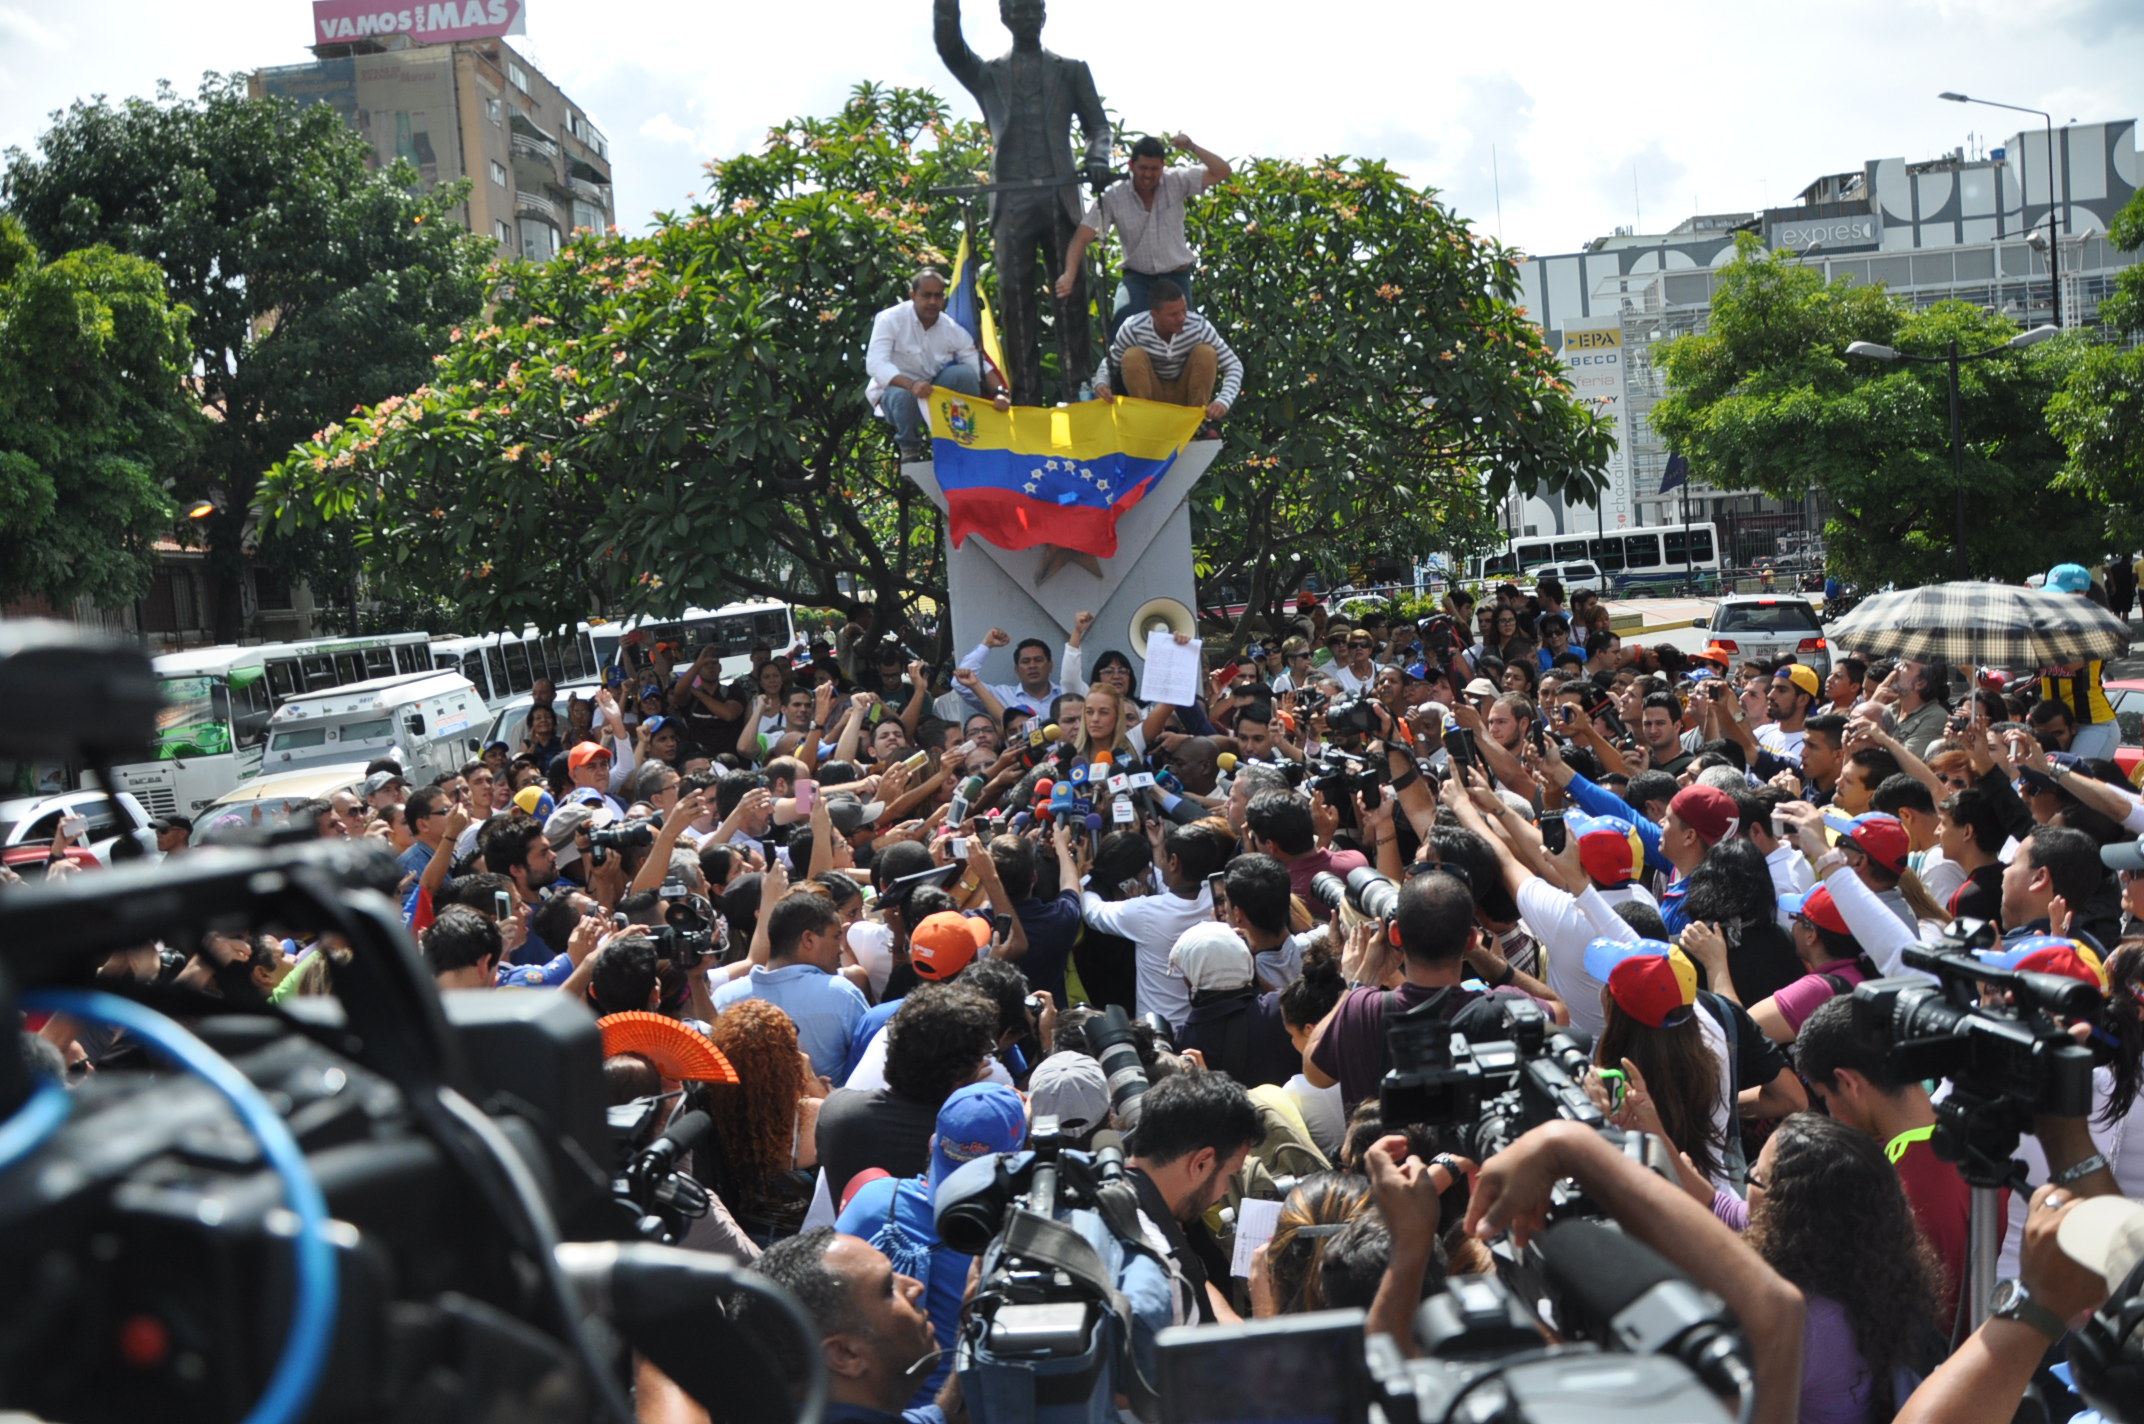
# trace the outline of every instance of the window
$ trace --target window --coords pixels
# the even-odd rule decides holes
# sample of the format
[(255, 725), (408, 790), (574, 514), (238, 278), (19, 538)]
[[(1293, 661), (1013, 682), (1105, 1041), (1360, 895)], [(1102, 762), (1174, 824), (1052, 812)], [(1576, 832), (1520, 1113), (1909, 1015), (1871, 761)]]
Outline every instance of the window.
[(496, 696), (503, 697), (509, 695), (510, 681), (503, 649), (497, 643), (485, 649), (485, 659), (490, 675), (490, 684)]
[(577, 197), (572, 202), (572, 226), (576, 229), (586, 229), (601, 233), (607, 225), (604, 210), (598, 205)]
[(241, 673), (234, 673), (230, 679), (230, 691), (235, 745), (242, 748), (259, 747), (264, 741), (271, 709), (270, 684), (266, 677), (258, 675), (247, 677)]
[(504, 650), (508, 679), (508, 685), (514, 693), (528, 692), (533, 684), (526, 645), (517, 640), (508, 643)]
[(493, 695), (490, 690), (491, 684), (487, 677), (482, 650), (472, 650), (463, 656), (461, 667), (462, 675), (474, 685), (480, 694), (488, 699)]
[(1701, 562), (1710, 561), (1714, 558), (1712, 534), (1709, 529), (1690, 531), (1691, 559)]
[(525, 218), (520, 220), (519, 227), (522, 255), (530, 260), (539, 262), (548, 261), (556, 254), (559, 244), (557, 230), (546, 221)]
[(335, 655), (335, 667), (342, 685), (364, 681), (367, 676), (362, 655), (358, 653), (352, 652)]
[(423, 646), (412, 644), (397, 645), (394, 651), (397, 668), (400, 672), (407, 673), (424, 670), (427, 651)]
[(294, 660), (283, 659), (267, 663), (268, 680), (274, 700), (278, 703), (301, 692), (298, 664)]
[(492, 183), (503, 188), (508, 183), (507, 172), (503, 164), (494, 159), (489, 161), (489, 172)]
[(506, 67), (509, 81), (517, 88), (525, 93), (529, 93), (529, 84), (527, 74), (518, 63), (509, 60)]
[(1582, 539), (1557, 540), (1554, 545), (1554, 557), (1560, 561), (1580, 560), (1587, 557), (1587, 541)]
[(1758, 633), (1800, 632), (1821, 632), (1822, 626), (1811, 606), (1798, 598), (1749, 603), (1730, 602), (1719, 605), (1712, 627), (1716, 631), (1732, 631)]
[(291, 583), (287, 573), (257, 567), (252, 571), (258, 607), (264, 611), (291, 611), (294, 606)]
[(1660, 541), (1658, 536), (1650, 534), (1625, 536), (1622, 541), (1625, 567), (1632, 569), (1657, 568), (1661, 563)]
[(336, 674), (332, 661), (327, 656), (306, 656), (302, 661), (305, 688), (309, 691), (328, 689), (337, 685)]
[(1590, 556), (1599, 567), (1607, 571), (1620, 571), (1624, 566), (1624, 542), (1621, 537), (1612, 536), (1605, 538), (1596, 538), (1589, 541)]
[(488, 97), (483, 100), (484, 113), (487, 119), (495, 125), (502, 125), (504, 121), (504, 110), (502, 101), (495, 97)]
[(1549, 542), (1533, 542), (1518, 546), (1516, 551), (1519, 566), (1523, 569), (1551, 561), (1553, 557), (1553, 544)]
[(395, 666), (392, 648), (383, 647), (368, 650), (363, 654), (367, 675), (373, 677), (393, 675), (397, 670)]
[(2136, 745), (2144, 734), (2144, 692), (2129, 690), (2114, 693), (2114, 706), (2121, 742), (2126, 745)]
[(495, 220), (495, 238), (498, 243), (509, 248), (514, 245), (514, 233), (508, 223), (503, 220)]

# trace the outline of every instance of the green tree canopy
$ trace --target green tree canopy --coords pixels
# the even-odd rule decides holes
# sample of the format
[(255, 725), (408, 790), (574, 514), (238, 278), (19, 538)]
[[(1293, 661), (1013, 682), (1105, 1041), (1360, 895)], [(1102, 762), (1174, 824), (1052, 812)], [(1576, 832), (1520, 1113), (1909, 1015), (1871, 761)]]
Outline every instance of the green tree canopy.
[(166, 488), (182, 471), (204, 424), (182, 385), (188, 365), (187, 310), (170, 305), (163, 275), (152, 263), (98, 246), (70, 252), (45, 265), (15, 219), (0, 213), (0, 597), (41, 595), (60, 607), (83, 595), (110, 609), (146, 593), (154, 566), (151, 544), (170, 528), (175, 510)]
[[(2091, 501), (2104, 512), (2108, 547), (2132, 551), (2144, 542), (2144, 346), (2124, 350), (2110, 341), (2095, 345), (2085, 353), (2047, 407), (2049, 426), (2068, 452), (2058, 487)], [(2144, 334), (2144, 266), (2129, 266), (2116, 275), (2114, 289), (2101, 304), (2100, 315), (2106, 337)], [(2132, 196), (2111, 226), (2109, 238), (2119, 249), (2132, 252), (2144, 247), (2144, 190)]]
[[(927, 92), (860, 86), (839, 115), (782, 124), (760, 152), (712, 164), (709, 197), (642, 237), (584, 233), (545, 267), (515, 266), (486, 322), (463, 329), (426, 385), (320, 433), (272, 473), (260, 504), (275, 528), (354, 524), (371, 565), (480, 628), (558, 622), (595, 610), (658, 611), (745, 594), (773, 595), (907, 631), (925, 599), (943, 601), (942, 520), (897, 472), (890, 437), (863, 404), (861, 358), (875, 312), (901, 298), (919, 261), (945, 261), (960, 242), (960, 208), (927, 192), (987, 176), (986, 135)], [(1515, 306), (1512, 260), (1376, 163), (1257, 164), (1201, 205), (1202, 287), (1249, 370), (1245, 397), (1227, 423), (1225, 463), (1199, 487), (1195, 527), (1210, 564), (1302, 571), (1377, 547), (1416, 550), (1508, 482), (1590, 491), (1608, 446), (1599, 424), (1569, 401), (1554, 364)]]
[[(1948, 378), (1944, 366), (1847, 357), (1848, 345), (1862, 340), (1923, 356), (1944, 356), (1953, 341), (1967, 354), (2001, 346), (2019, 331), (2013, 322), (1957, 301), (1918, 310), (1880, 288), (1824, 279), (1787, 253), (1765, 254), (1752, 235), (1742, 237), (1738, 258), (1719, 274), (1708, 330), (1668, 342), (1660, 355), (1669, 390), (1650, 419), (1669, 444), (1690, 458), (1693, 476), (1725, 489), (1750, 488), (1789, 501), (1820, 490), (1831, 508), (1824, 532), (1830, 566), (1848, 579), (1870, 584), (1938, 582), (1954, 575), (1954, 481), (1950, 454)], [(2041, 413), (2080, 351), (2067, 339), (1962, 365), (1960, 373), (1968, 567), (1973, 575), (2016, 579), (2097, 547), (2098, 516), (2088, 500), (2048, 488), (2064, 457)]]
[[(193, 477), (177, 490), (182, 499), (215, 496), (222, 511), (206, 523), (217, 587), (217, 628), (226, 637), (238, 632), (241, 525), (262, 471), (304, 437), (354, 408), (416, 387), (453, 324), (479, 311), (490, 244), (464, 232), (449, 214), (465, 192), (459, 184), (420, 196), (415, 170), (404, 163), (377, 173), (371, 146), (328, 106), (249, 98), (244, 76), (207, 76), (193, 101), (162, 85), (154, 99), (76, 102), (40, 139), (36, 153), (8, 151), (5, 202), (39, 247), (60, 253), (101, 243), (159, 264), (172, 300), (191, 309), (192, 367), (212, 423)], [(319, 579), (320, 544), (262, 548), (262, 560)]]

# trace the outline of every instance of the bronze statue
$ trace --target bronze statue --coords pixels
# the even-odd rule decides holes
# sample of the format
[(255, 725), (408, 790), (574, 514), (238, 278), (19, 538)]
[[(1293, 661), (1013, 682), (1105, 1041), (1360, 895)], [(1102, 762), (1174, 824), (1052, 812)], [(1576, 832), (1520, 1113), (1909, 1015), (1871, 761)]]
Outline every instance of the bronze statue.
[[(1043, 404), (1037, 297), (1060, 269), (1081, 216), (1078, 186), (1083, 181), (1106, 182), (1112, 175), (1112, 129), (1086, 63), (1049, 53), (1039, 41), (1046, 14), (1043, 0), (1000, 0), (1000, 17), (1014, 37), (1010, 52), (986, 62), (968, 48), (961, 31), (959, 0), (935, 0), (935, 42), (943, 62), (976, 99), (993, 139), (992, 182), (987, 188), (998, 288), (999, 324), (1013, 401), (1025, 405)], [(1084, 276), (1055, 307), (1065, 399), (1073, 399), (1094, 368)], [(1076, 116), (1085, 144), (1083, 161), (1075, 170), (1070, 150), (1071, 123)]]

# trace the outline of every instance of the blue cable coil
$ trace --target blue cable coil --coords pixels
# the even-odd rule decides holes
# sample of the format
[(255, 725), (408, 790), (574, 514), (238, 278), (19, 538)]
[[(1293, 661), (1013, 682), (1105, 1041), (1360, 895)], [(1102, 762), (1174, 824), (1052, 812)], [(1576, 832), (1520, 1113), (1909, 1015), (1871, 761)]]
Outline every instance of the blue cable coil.
[[(324, 1197), (285, 1121), (245, 1076), (180, 1024), (160, 1013), (114, 994), (92, 990), (47, 989), (24, 994), (22, 1006), (118, 1028), (132, 1034), (175, 1065), (200, 1078), (225, 1099), (260, 1144), (264, 1159), (282, 1182), (286, 1204), (300, 1223), (293, 1239), (295, 1300), (281, 1354), (265, 1391), (246, 1416), (243, 1424), (292, 1424), (303, 1416), (327, 1366), (334, 1333), (338, 1289), (336, 1256), (328, 1235), (329, 1215)], [(8, 1121), (0, 1124), (0, 1171), (5, 1171), (37, 1149), (63, 1122), (71, 1106), (66, 1090), (48, 1079)]]

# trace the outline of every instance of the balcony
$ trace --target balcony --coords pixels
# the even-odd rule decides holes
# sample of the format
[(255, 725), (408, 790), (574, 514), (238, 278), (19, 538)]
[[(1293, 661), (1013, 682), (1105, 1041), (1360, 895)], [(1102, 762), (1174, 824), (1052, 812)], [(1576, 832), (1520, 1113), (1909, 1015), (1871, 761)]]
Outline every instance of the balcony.
[(526, 156), (550, 164), (555, 164), (559, 152), (557, 144), (553, 140), (516, 131), (511, 136), (511, 147), (516, 158)]
[(551, 199), (527, 190), (517, 190), (515, 197), (516, 213), (522, 216), (541, 218), (556, 225), (559, 219), (559, 209)]
[(569, 177), (565, 184), (566, 190), (579, 200), (607, 210), (609, 205), (609, 195), (607, 187), (593, 183), (577, 177)]

